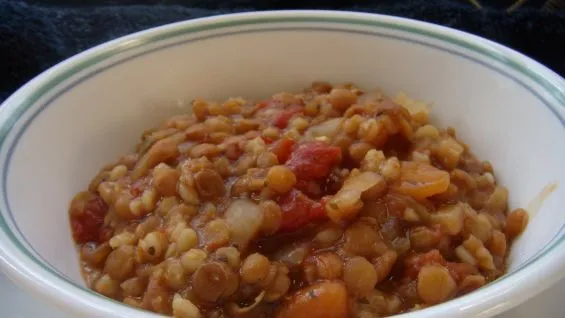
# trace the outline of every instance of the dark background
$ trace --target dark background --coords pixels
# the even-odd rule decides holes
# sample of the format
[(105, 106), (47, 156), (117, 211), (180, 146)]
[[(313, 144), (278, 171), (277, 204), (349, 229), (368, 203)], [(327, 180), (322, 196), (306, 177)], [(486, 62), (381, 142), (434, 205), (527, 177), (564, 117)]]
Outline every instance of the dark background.
[(354, 1), (336, 0), (270, 0), (236, 0), (232, 1), (194, 0), (74, 0), (0, 0), (0, 102), (20, 86), (39, 73), (60, 61), (90, 47), (120, 36), (151, 27), (193, 18), (232, 12), (281, 9), (334, 9), (381, 13), (407, 17), (440, 24), (473, 33), (493, 40), (513, 48), (537, 60), (565, 77), (565, 0), (520, 0), (456, 0), (358, 0)]

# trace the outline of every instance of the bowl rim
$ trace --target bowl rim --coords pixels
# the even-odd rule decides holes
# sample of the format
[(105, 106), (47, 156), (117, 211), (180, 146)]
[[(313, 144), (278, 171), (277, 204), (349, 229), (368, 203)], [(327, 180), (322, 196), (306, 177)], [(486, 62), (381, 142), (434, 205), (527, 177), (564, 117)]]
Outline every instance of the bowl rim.
[[(50, 68), (26, 84), (4, 102), (0, 108), (0, 147), (12, 129), (14, 124), (27, 110), (52, 89), (69, 77), (79, 68), (88, 68), (117, 54), (180, 35), (233, 26), (272, 22), (330, 22), (343, 25), (356, 25), (385, 27), (449, 43), (461, 48), (471, 50), (514, 70), (534, 81), (561, 106), (549, 105), (554, 114), (563, 122), (565, 103), (565, 80), (544, 66), (517, 52), (496, 43), (464, 32), (428, 23), (409, 19), (376, 14), (341, 11), (307, 10), (271, 11), (229, 14), (178, 22), (142, 31), (110, 41), (78, 54)], [(120, 316), (153, 317), (157, 315), (130, 307), (102, 296), (67, 280), (44, 265), (21, 244), (8, 227), (6, 222), (0, 214), (0, 232), (9, 239), (0, 241), (0, 264), (9, 277), (29, 291), (40, 295), (61, 306), (67, 306), (74, 312), (85, 314), (103, 314), (109, 317), (119, 311)], [(524, 267), (473, 293), (455, 299), (417, 312), (401, 315), (406, 317), (416, 315), (420, 317), (433, 316), (439, 313), (458, 315), (474, 314), (478, 316), (490, 316), (508, 309), (529, 298), (565, 276), (565, 242), (565, 238), (562, 234), (553, 244)], [(522, 293), (512, 286), (520, 285), (530, 293)], [(559, 279), (553, 279), (549, 274), (555, 274)]]

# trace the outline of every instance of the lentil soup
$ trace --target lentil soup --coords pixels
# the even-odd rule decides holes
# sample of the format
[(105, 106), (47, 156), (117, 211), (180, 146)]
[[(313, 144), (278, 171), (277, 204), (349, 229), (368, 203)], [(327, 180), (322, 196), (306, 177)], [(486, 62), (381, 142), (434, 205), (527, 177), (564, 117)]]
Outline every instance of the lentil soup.
[(477, 159), (451, 128), (443, 130), (428, 123), (428, 107), (400, 93), (394, 100), (377, 91), (367, 93), (349, 84), (335, 86), (319, 81), (299, 94), (279, 93), (259, 103), (233, 97), (222, 103), (194, 100), (191, 113), (179, 115), (144, 133), (135, 151), (104, 167), (85, 190), (77, 194), (70, 203), (69, 216), (86, 284), (95, 291), (129, 305), (180, 318), (213, 317), (309, 317), (381, 317), (424, 308), (468, 293), (502, 276), (511, 241), (523, 231), (529, 218), (524, 209), (508, 210), (508, 191), (497, 184), (491, 164)]

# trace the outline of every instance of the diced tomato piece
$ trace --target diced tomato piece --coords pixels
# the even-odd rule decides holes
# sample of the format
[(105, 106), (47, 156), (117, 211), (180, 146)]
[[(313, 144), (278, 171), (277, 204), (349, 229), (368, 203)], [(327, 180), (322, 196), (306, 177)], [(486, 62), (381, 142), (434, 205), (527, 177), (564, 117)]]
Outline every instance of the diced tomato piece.
[(282, 110), (276, 114), (272, 120), (272, 124), (281, 129), (283, 129), (287, 127), (290, 119), (295, 115), (303, 112), (303, 107), (299, 105), (291, 105), (287, 108)]
[(311, 215), (312, 219), (317, 221), (319, 220), (323, 220), (327, 218), (327, 213), (325, 208), (327, 201), (331, 198), (330, 196), (326, 196), (321, 199), (320, 202), (314, 202), (314, 203), (311, 210)]
[(82, 223), (76, 218), (71, 218), (71, 229), (73, 236), (74, 240), (78, 243), (83, 243), (88, 241), (92, 238), (89, 234), (85, 234), (86, 229), (84, 227)]
[(447, 262), (438, 250), (433, 250), (424, 254), (417, 254), (409, 257), (404, 261), (405, 269), (405, 276), (415, 279), (418, 275), (421, 268), (427, 265), (435, 264), (444, 266), (449, 272), (456, 282), (460, 282), (466, 277), (470, 275), (478, 274), (478, 270), (473, 266), (465, 263)]
[(416, 254), (409, 257), (405, 259), (404, 266), (404, 271), (405, 275), (414, 279), (417, 277), (420, 270), (423, 266), (435, 264), (441, 265), (445, 265), (447, 263), (439, 251), (440, 250), (435, 249), (429, 252), (421, 254)]
[(110, 227), (105, 225), (99, 230), (98, 241), (99, 243), (107, 241), (111, 239), (114, 233), (114, 230)]
[(256, 102), (255, 109), (258, 110), (268, 107), (270, 105), (270, 101), (268, 100), (264, 100), (262, 101), (261, 101), (257, 103)]
[(75, 242), (80, 243), (84, 243), (92, 241), (97, 242), (102, 242), (108, 238), (108, 230), (104, 226), (104, 219), (108, 210), (108, 207), (105, 203), (99, 196), (95, 196), (85, 204), (83, 213), (77, 214), (73, 214), (71, 217), (71, 228)]
[(298, 190), (294, 189), (278, 200), (282, 211), (282, 222), (278, 232), (289, 232), (294, 231), (312, 222), (318, 221), (327, 218), (327, 215), (325, 209), (325, 201), (317, 202), (309, 198)]
[(143, 177), (142, 179), (138, 179), (133, 182), (130, 187), (130, 192), (134, 197), (138, 197), (143, 193), (145, 185), (145, 180)]
[(224, 153), (227, 158), (232, 161), (239, 159), (243, 153), (243, 146), (241, 146), (240, 142), (229, 142), (231, 143), (226, 143), (226, 147)]
[(302, 144), (292, 152), (290, 158), (286, 164), (295, 174), (298, 179), (307, 180), (314, 180), (324, 178), (328, 176), (333, 165), (337, 164), (341, 157), (341, 148), (329, 145), (323, 142), (317, 141)]
[(266, 145), (267, 144), (272, 144), (274, 141), (274, 139), (267, 137), (262, 136), (262, 138)]
[(278, 159), (279, 164), (281, 164), (285, 163), (288, 159), (292, 151), (293, 146), (294, 148), (295, 141), (292, 139), (285, 138), (281, 138), (270, 146), (270, 151), (276, 155)]

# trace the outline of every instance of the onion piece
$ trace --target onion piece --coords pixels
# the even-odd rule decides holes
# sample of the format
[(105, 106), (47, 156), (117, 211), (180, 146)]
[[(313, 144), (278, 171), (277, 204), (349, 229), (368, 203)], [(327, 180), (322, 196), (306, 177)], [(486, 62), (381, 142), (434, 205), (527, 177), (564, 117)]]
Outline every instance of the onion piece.
[(183, 135), (179, 134), (180, 135), (175, 135), (170, 138), (161, 139), (153, 144), (143, 155), (136, 164), (131, 174), (131, 178), (134, 180), (139, 178), (147, 173), (150, 168), (152, 168), (158, 164), (165, 161), (178, 155), (178, 151), (177, 146), (180, 139)]
[(343, 190), (348, 190), (353, 189), (357, 190), (362, 193), (368, 190), (374, 186), (385, 181), (380, 174), (373, 172), (368, 172), (361, 172), (357, 174), (352, 174), (345, 180), (343, 185), (340, 191)]
[(180, 154), (188, 154), (191, 148), (192, 148), (198, 143), (190, 141), (186, 141), (179, 144), (178, 144), (177, 148)]
[(229, 227), (231, 236), (231, 241), (240, 251), (245, 249), (251, 240), (256, 237), (261, 227), (263, 219), (260, 207), (256, 204), (246, 199), (239, 199), (234, 201), (233, 201), (227, 209), (224, 215), (226, 221)]
[(400, 92), (393, 101), (398, 104), (399, 104), (405, 108), (410, 114), (412, 118), (417, 124), (422, 125), (428, 123), (429, 111), (429, 105), (422, 101), (418, 100), (414, 100), (410, 98), (404, 93)]
[(144, 140), (139, 144), (137, 149), (140, 154), (142, 154), (148, 151), (154, 143), (158, 141), (174, 134), (178, 132), (178, 129), (172, 128), (167, 128), (169, 129), (164, 129), (155, 131), (150, 134), (144, 138)]
[(334, 136), (338, 131), (344, 119), (344, 118), (340, 117), (338, 118), (333, 118), (311, 127), (306, 130), (305, 135), (307, 138), (312, 139), (323, 136), (330, 138)]
[(237, 316), (245, 314), (249, 312), (259, 305), (263, 299), (265, 295), (265, 291), (262, 291), (260, 294), (255, 297), (254, 302), (250, 305), (249, 306), (241, 307), (235, 303), (231, 302), (228, 306), (228, 310), (232, 315)]
[(362, 105), (373, 102), (376, 102), (383, 99), (383, 93), (379, 91), (369, 91), (359, 96), (358, 101), (357, 99), (357, 104)]
[(289, 267), (296, 267), (302, 265), (308, 253), (308, 248), (307, 244), (302, 244), (300, 245), (292, 245), (284, 247), (275, 253), (273, 257), (273, 260), (281, 262)]
[(358, 173), (352, 173), (344, 182), (343, 186), (333, 198), (327, 201), (326, 208), (329, 218), (336, 223), (350, 219), (356, 215), (359, 210), (363, 207), (363, 203), (360, 197), (365, 193), (369, 193), (373, 196), (377, 196), (383, 193), (386, 186), (386, 181), (380, 174), (373, 172), (362, 172)]

